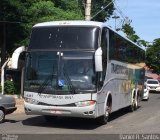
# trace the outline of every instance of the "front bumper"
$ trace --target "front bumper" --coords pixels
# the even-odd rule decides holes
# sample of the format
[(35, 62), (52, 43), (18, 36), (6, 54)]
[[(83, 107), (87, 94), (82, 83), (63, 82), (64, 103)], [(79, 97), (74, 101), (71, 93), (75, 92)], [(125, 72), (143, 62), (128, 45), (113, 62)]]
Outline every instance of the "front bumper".
[(152, 88), (148, 87), (147, 89), (150, 91), (155, 92), (160, 92), (160, 88), (158, 87), (159, 88), (156, 87)]
[(59, 116), (75, 117), (88, 118), (96, 118), (96, 104), (84, 107), (76, 107), (54, 106), (37, 105), (32, 104), (25, 102), (24, 105), (25, 109), (25, 113), (28, 115), (42, 115)]

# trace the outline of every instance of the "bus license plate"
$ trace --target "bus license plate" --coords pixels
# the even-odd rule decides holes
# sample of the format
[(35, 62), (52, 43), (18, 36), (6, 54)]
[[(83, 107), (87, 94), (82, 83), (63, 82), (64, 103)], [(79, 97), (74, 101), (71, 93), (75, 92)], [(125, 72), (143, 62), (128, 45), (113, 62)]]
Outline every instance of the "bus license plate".
[(56, 110), (51, 110), (50, 112), (53, 114), (62, 114), (62, 111)]

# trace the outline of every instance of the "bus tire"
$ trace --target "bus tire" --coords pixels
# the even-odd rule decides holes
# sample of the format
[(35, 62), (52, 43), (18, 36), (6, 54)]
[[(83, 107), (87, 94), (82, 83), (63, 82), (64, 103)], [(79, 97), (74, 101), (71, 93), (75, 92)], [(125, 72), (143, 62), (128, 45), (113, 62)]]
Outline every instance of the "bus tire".
[(4, 122), (5, 117), (5, 113), (4, 109), (0, 108), (0, 123)]
[(107, 124), (109, 118), (110, 110), (111, 110), (109, 106), (106, 106), (105, 114), (102, 116), (97, 119), (99, 119), (99, 123), (103, 125)]
[(136, 95), (134, 95), (132, 101), (130, 108), (131, 113), (132, 112), (135, 111), (138, 107), (138, 100)]

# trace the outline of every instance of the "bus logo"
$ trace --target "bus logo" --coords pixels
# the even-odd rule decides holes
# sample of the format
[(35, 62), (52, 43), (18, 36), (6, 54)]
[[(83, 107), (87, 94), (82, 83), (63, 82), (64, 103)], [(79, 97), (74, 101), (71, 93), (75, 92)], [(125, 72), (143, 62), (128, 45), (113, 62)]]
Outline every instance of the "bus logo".
[(58, 80), (58, 84), (60, 87), (64, 86), (64, 80)]

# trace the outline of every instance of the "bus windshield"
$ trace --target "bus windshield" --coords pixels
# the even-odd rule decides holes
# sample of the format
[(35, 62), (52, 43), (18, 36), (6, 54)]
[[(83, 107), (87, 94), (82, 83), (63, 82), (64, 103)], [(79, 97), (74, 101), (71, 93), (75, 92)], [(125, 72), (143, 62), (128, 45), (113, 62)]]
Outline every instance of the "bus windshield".
[(93, 53), (82, 53), (64, 52), (63, 56), (59, 57), (56, 52), (51, 51), (53, 52), (32, 52), (28, 53), (28, 55), (26, 59), (26, 69), (25, 76), (24, 89), (27, 91), (49, 94), (61, 94), (78, 93), (82, 92), (95, 91), (96, 89), (96, 77), (94, 69)]

